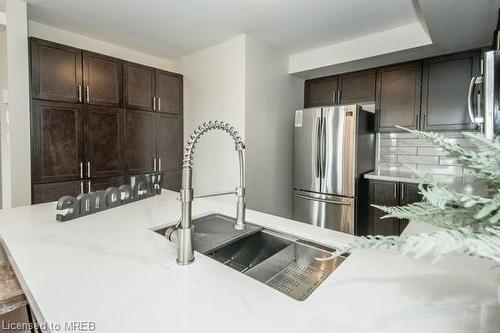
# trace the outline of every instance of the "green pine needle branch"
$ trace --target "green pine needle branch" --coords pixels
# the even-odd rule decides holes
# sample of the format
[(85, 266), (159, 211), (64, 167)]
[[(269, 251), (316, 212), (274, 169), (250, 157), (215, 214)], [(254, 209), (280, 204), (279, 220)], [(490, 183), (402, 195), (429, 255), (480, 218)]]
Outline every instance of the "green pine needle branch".
[(487, 196), (481, 196), (456, 192), (449, 189), (447, 185), (436, 182), (424, 175), (420, 175), (420, 181), (419, 190), (423, 197), (423, 201), (399, 207), (373, 206), (387, 213), (383, 218), (396, 218), (419, 222), (425, 222), (443, 228), (435, 232), (404, 236), (372, 236), (360, 237), (346, 247), (339, 249), (339, 253), (351, 252), (356, 249), (372, 249), (395, 250), (405, 254), (412, 254), (417, 258), (427, 255), (433, 255), (437, 261), (445, 255), (454, 252), (487, 258), (500, 264), (500, 138), (488, 139), (481, 134), (463, 133), (476, 147), (472, 149), (466, 149), (460, 146), (455, 139), (446, 137), (436, 133), (404, 129), (420, 138), (427, 140), (440, 147), (444, 150), (461, 165), (473, 179), (486, 185), (489, 191)]

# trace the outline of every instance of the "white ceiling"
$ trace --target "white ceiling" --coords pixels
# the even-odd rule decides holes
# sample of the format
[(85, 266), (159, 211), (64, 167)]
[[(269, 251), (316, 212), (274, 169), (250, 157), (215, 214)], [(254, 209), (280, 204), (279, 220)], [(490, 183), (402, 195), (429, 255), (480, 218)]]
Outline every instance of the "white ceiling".
[(383, 31), (418, 21), (418, 17), (411, 0), (211, 0), (73, 0), (28, 0), (28, 15), (31, 20), (147, 53), (172, 59), (186, 55), (244, 33), (248, 33), (254, 37), (289, 54), (301, 52)]
[[(375, 56), (357, 57), (361, 59), (339, 63), (331, 62), (330, 66), (317, 65), (301, 72), (294, 72), (295, 75), (305, 78), (311, 78), (376, 67), (384, 65), (429, 57), (482, 47), (491, 45), (499, 14), (500, 0), (414, 0), (416, 12), (422, 25), (427, 31), (432, 43), (418, 47), (402, 48), (400, 50)], [(363, 51), (363, 44), (359, 45), (359, 54), (371, 53), (378, 45), (364, 45), (371, 50)], [(330, 46), (337, 46), (333, 42)], [(399, 44), (395, 41), (391, 44)], [(291, 58), (298, 56), (294, 54)], [(412, 38), (407, 35), (407, 39)]]
[[(29, 19), (51, 26), (170, 60), (176, 59), (242, 34), (246, 33), (290, 55), (292, 59), (301, 57), (312, 63), (308, 68), (290, 72), (304, 78), (310, 78), (334, 74), (480, 47), (490, 44), (497, 20), (500, 0), (27, 0)], [(353, 49), (356, 57), (335, 61), (335, 56), (326, 56), (326, 61), (314, 63), (314, 58), (321, 54), (325, 59), (325, 50), (345, 50), (347, 44)], [(391, 31), (404, 31), (405, 26), (420, 27), (420, 34), (404, 34), (392, 43)], [(375, 49), (388, 41), (393, 50), (377, 53)], [(380, 45), (366, 45), (374, 34), (381, 38)], [(424, 35), (430, 42), (419, 42), (419, 36)]]

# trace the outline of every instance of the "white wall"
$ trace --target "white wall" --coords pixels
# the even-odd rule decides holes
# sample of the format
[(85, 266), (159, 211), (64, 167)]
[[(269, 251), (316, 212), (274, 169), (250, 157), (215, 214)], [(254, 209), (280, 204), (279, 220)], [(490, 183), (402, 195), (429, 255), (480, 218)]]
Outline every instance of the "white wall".
[[(184, 137), (186, 142), (196, 126), (208, 120), (223, 120), (232, 124), (239, 132), (246, 144), (246, 183), (248, 208), (288, 217), (292, 215), (292, 155), (293, 111), (303, 105), (303, 80), (288, 75), (288, 56), (248, 36), (243, 35), (182, 58), (177, 65), (184, 76)], [(193, 185), (196, 194), (235, 189), (239, 181), (237, 156), (232, 141), (226, 133), (208, 133), (196, 147), (194, 158)], [(218, 200), (234, 202), (235, 198), (230, 195)]]
[[(7, 193), (3, 192), (4, 207), (8, 206), (9, 198), (13, 207), (31, 204), (30, 132), (29, 92), (27, 13), (26, 2), (19, 0), (7, 0), (6, 8), (7, 18), (7, 26), (6, 30), (7, 46), (9, 102), (7, 110), (8, 132), (4, 131), (5, 119), (2, 119), (2, 158), (10, 154), (10, 160), (2, 159), (3, 183), (11, 184), (10, 199)], [(4, 143), (6, 143), (11, 154), (6, 153)]]
[(253, 38), (247, 36), (246, 43), (246, 65), (245, 108), (246, 160), (247, 196), (248, 208), (286, 217), (292, 217), (293, 169), (293, 111), (303, 107), (303, 80), (292, 76), (288, 75), (288, 56), (269, 46)]
[(30, 36), (63, 44), (70, 46), (87, 50), (125, 60), (150, 66), (170, 71), (175, 71), (171, 61), (167, 59), (147, 54), (133, 50), (85, 36), (56, 28), (33, 21), (29, 21), (29, 34)]
[[(245, 36), (240, 36), (179, 59), (177, 67), (184, 76), (184, 135), (185, 143), (194, 129), (203, 122), (211, 120), (223, 120), (228, 122), (236, 128), (242, 138), (245, 138)], [(199, 194), (225, 190), (233, 190), (238, 184), (239, 180), (237, 155), (231, 138), (225, 133), (217, 131), (208, 133), (202, 138), (196, 147), (194, 157), (193, 182), (195, 194)], [(233, 196), (221, 199), (234, 202)]]
[[(2, 117), (5, 117), (7, 107), (4, 100), (5, 92), (7, 91), (8, 87), (7, 62), (7, 49), (6, 32), (0, 25), (0, 155), (1, 157), (1, 136), (2, 132), (1, 128), (2, 122)], [(0, 188), (0, 209), (3, 203), (1, 185)], [(3, 184), (2, 179), (2, 167), (0, 163), (0, 184)], [(0, 157), (0, 161), (3, 159)]]
[(7, 68), (7, 49), (6, 30), (0, 30), (0, 89), (7, 89), (8, 85)]

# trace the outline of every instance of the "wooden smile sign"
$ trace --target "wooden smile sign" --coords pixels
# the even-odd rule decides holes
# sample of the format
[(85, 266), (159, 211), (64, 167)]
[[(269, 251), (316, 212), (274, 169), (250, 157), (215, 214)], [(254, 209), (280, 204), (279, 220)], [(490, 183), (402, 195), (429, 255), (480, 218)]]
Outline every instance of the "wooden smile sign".
[(154, 173), (130, 177), (130, 185), (122, 185), (117, 188), (113, 187), (98, 191), (79, 194), (76, 198), (72, 196), (64, 196), (59, 199), (57, 203), (57, 212), (56, 219), (61, 222), (70, 220), (95, 213), (139, 200), (154, 196), (161, 193), (162, 172)]

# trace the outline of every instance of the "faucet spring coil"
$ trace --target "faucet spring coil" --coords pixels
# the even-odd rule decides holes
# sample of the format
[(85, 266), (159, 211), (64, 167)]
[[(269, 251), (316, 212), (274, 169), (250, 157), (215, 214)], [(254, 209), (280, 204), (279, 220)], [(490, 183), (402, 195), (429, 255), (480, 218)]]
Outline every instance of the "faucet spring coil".
[(245, 149), (245, 146), (239, 134), (232, 126), (227, 123), (223, 121), (210, 121), (204, 123), (194, 130), (189, 139), (185, 148), (183, 163), (183, 167), (191, 167), (194, 151), (195, 146), (203, 135), (209, 131), (217, 129), (226, 132), (231, 135), (235, 145), (235, 150), (238, 151)]

